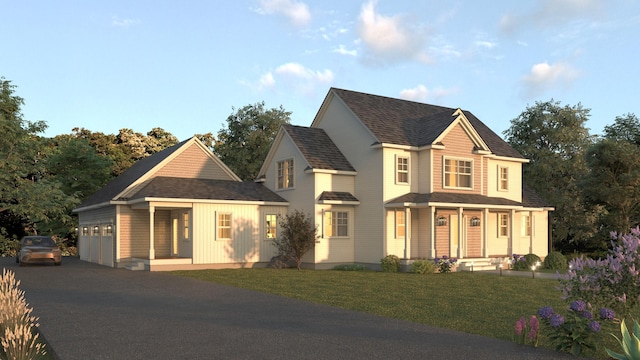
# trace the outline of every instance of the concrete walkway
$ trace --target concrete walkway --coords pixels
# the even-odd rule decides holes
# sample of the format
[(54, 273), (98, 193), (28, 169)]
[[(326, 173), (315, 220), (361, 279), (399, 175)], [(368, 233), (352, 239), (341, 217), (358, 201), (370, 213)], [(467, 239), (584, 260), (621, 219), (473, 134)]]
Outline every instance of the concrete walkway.
[(110, 268), (66, 258), (61, 266), (34, 266), (18, 267), (11, 258), (0, 258), (0, 265), (14, 271), (36, 316), (40, 317), (40, 330), (60, 359), (350, 359), (428, 359), (435, 358), (458, 359), (569, 359), (573, 357), (542, 349), (518, 345), (514, 343), (397, 320), (251, 291), (176, 276), (166, 273), (137, 272)]

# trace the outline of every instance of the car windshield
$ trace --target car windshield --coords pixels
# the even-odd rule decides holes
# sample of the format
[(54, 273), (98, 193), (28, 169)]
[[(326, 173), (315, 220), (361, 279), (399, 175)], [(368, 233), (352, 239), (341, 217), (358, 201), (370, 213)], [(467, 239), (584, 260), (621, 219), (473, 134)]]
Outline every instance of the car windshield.
[(45, 246), (50, 247), (55, 246), (55, 243), (51, 238), (47, 237), (27, 237), (22, 240), (23, 246)]

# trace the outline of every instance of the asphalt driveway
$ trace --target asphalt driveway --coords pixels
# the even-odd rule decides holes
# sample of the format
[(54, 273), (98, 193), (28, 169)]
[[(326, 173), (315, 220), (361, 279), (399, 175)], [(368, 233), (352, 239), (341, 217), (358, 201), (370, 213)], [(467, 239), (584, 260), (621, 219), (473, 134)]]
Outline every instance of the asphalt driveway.
[(518, 345), (514, 343), (356, 312), (175, 276), (168, 273), (154, 273), (111, 268), (84, 262), (77, 259), (64, 258), (61, 266), (34, 266), (18, 267), (12, 258), (0, 258), (0, 265), (14, 271), (36, 316), (40, 317), (40, 330), (60, 359), (336, 359), (543, 359), (574, 358), (546, 350)]

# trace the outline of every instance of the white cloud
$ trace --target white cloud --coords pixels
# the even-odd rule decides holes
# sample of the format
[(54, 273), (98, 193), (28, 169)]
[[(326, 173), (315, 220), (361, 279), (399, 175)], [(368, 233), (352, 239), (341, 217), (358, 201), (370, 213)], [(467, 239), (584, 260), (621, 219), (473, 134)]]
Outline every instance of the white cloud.
[(574, 20), (577, 20), (600, 17), (606, 9), (608, 4), (605, 0), (541, 0), (537, 4), (529, 13), (523, 13), (519, 14), (513, 13), (504, 14), (499, 23), (499, 28), (506, 33), (512, 33), (522, 27), (526, 27), (532, 25), (544, 29), (561, 25), (565, 25)]
[(487, 49), (491, 49), (497, 46), (497, 43), (489, 41), (483, 40), (478, 40), (480, 41), (475, 41), (475, 45), (478, 47), (482, 47)]
[(331, 51), (342, 55), (354, 56), (357, 56), (358, 54), (357, 50), (347, 50), (345, 46), (341, 44), (338, 46), (339, 47), (334, 49)]
[(298, 63), (291, 62), (278, 66), (274, 71), (270, 71), (264, 74), (255, 82), (251, 82), (241, 81), (242, 84), (256, 91), (260, 91), (269, 88), (276, 88), (276, 85), (285, 87), (297, 93), (301, 93), (305, 95), (311, 95), (315, 94), (317, 88), (326, 89), (327, 85), (332, 83), (334, 79), (334, 75), (332, 71), (328, 69), (320, 71), (315, 71), (305, 67)]
[(112, 16), (111, 26), (118, 27), (127, 28), (131, 26), (140, 22), (139, 20), (131, 19), (121, 19), (117, 16)]
[(286, 17), (296, 26), (302, 26), (306, 25), (310, 22), (312, 17), (308, 7), (304, 2), (300, 2), (293, 0), (260, 0), (260, 7), (256, 12), (263, 14), (278, 14)]
[(375, 1), (372, 0), (362, 6), (358, 22), (358, 31), (367, 51), (366, 60), (374, 64), (385, 64), (414, 59), (415, 60), (431, 62), (430, 58), (424, 51), (425, 35), (423, 30), (416, 26), (412, 26), (408, 20), (398, 16), (389, 17), (376, 13), (375, 8)]
[(567, 88), (572, 85), (574, 81), (580, 77), (580, 72), (567, 63), (561, 62), (551, 65), (546, 62), (533, 65), (529, 73), (521, 78), (521, 82), (524, 89), (524, 96), (527, 98), (538, 96), (543, 93), (548, 89), (553, 88), (558, 86)]
[(403, 89), (400, 93), (400, 98), (407, 100), (415, 101), (424, 102), (432, 101), (438, 103), (444, 97), (452, 95), (458, 92), (458, 88), (451, 88), (447, 89), (439, 87), (433, 89), (429, 89), (422, 84), (410, 89)]

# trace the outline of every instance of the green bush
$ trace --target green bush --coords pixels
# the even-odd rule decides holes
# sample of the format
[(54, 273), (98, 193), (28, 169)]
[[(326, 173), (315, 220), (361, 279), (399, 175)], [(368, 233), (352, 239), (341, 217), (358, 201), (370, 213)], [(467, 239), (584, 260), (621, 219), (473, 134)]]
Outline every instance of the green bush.
[(0, 236), (0, 256), (3, 257), (11, 257), (15, 256), (17, 251), (19, 247), (18, 241), (16, 239), (5, 237), (1, 235)]
[(545, 268), (554, 270), (563, 271), (567, 269), (567, 260), (565, 256), (559, 252), (555, 251), (550, 253), (545, 257), (544, 264)]
[(432, 274), (435, 272), (435, 268), (436, 266), (434, 262), (430, 260), (417, 260), (410, 264), (410, 271), (411, 273), (422, 274)]
[(534, 254), (527, 254), (523, 256), (515, 254), (513, 256), (513, 269), (521, 271), (524, 270), (531, 270), (531, 266), (535, 265), (536, 263), (541, 261), (540, 257)]
[(398, 257), (394, 255), (387, 255), (387, 256), (381, 259), (381, 265), (382, 271), (387, 272), (399, 272), (400, 270), (400, 261)]
[(359, 264), (341, 264), (343, 265), (338, 265), (334, 266), (333, 270), (346, 271), (366, 271), (367, 269), (365, 265)]

